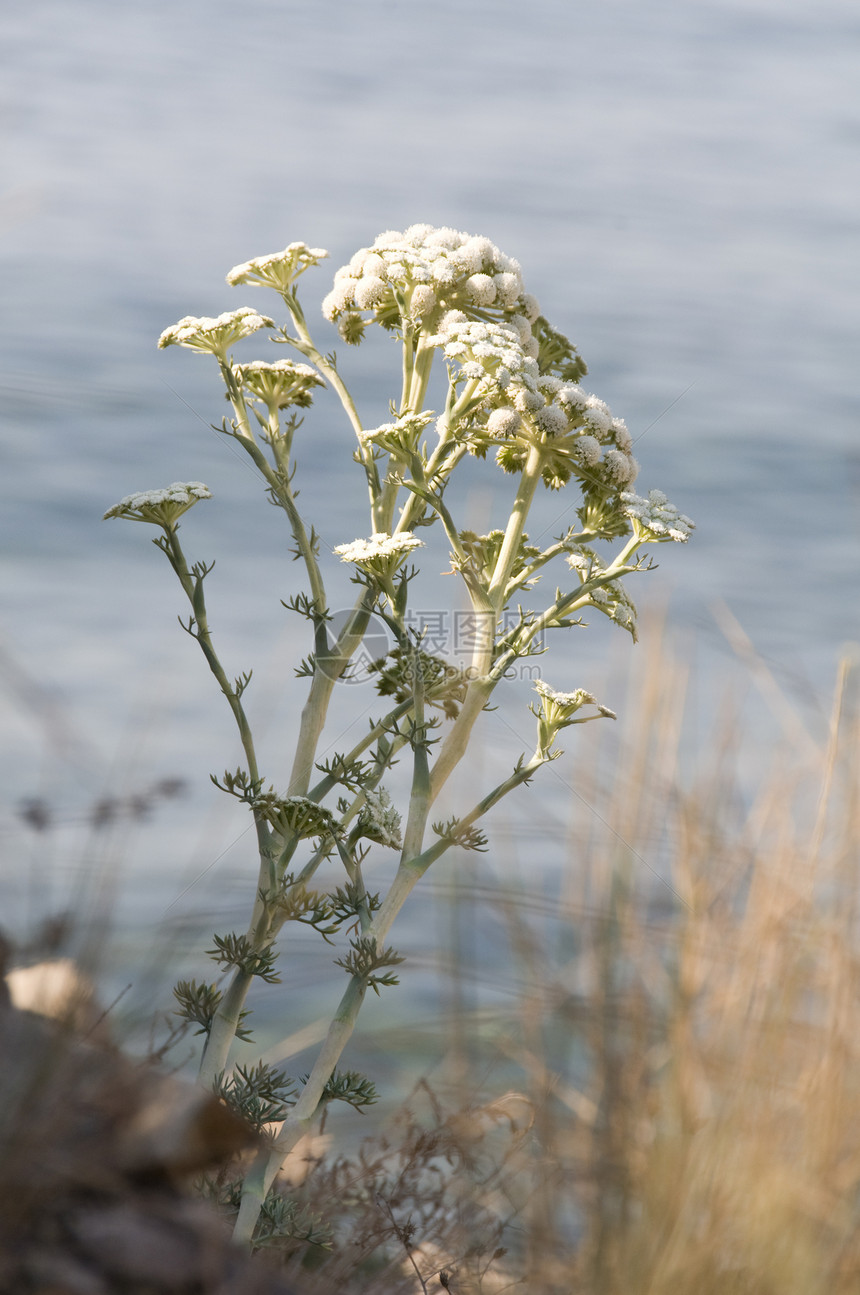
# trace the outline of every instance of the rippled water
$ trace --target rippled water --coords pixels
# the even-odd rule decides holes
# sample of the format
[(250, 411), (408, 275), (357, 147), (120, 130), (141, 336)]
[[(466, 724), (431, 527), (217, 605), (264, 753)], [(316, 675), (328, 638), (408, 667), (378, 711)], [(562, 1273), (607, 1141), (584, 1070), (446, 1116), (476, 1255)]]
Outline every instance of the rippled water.
[[(699, 523), (692, 545), (666, 552), (639, 599), (670, 603), (673, 622), (699, 634), (715, 677), (726, 653), (709, 609), (724, 600), (802, 709), (826, 695), (840, 645), (858, 637), (858, 434), (860, 14), (851, 0), (608, 0), (604, 3), (415, 0), (243, 0), (152, 0), (144, 6), (33, 0), (0, 13), (6, 69), (0, 116), (4, 164), (0, 181), (0, 405), (3, 428), (0, 708), (4, 724), (2, 832), (11, 876), (29, 856), (44, 862), (46, 837), (26, 837), (15, 814), (21, 797), (38, 793), (56, 805), (67, 834), (104, 789), (135, 789), (174, 774), (190, 779), (192, 800), (165, 805), (151, 827), (115, 845), (133, 878), (159, 877), (155, 907), (176, 890), (176, 868), (203, 869), (231, 836), (210, 806), (206, 774), (236, 759), (228, 721), (173, 617), (182, 606), (141, 528), (101, 523), (103, 509), (125, 493), (182, 478), (207, 480), (218, 501), (198, 510), (184, 532), (196, 555), (217, 556), (215, 625), (232, 666), (259, 670), (261, 715), (269, 715), (272, 764), (286, 751), (296, 694), (289, 682), (294, 654), (308, 650), (278, 604), (292, 588), (283, 531), (246, 470), (207, 426), (223, 414), (214, 365), (185, 351), (155, 352), (156, 335), (182, 314), (216, 314), (246, 301), (223, 281), (230, 265), (298, 238), (331, 249), (332, 261), (304, 282), (310, 318), (337, 265), (381, 230), (423, 219), (487, 234), (520, 262), (546, 313), (577, 341), (591, 368), (588, 383), (639, 436), (642, 487), (659, 486)], [(366, 533), (363, 496), (336, 411), (323, 403), (301, 435), (302, 499), (327, 544)], [(379, 384), (393, 357), (382, 343), (344, 359), (369, 418), (384, 414), (397, 382)], [(487, 522), (506, 508), (505, 481), (488, 463), (469, 478), (470, 504)], [(598, 632), (563, 666), (560, 687), (600, 679), (608, 640)], [(63, 896), (90, 848), (81, 834), (53, 861), (53, 895)], [(538, 526), (552, 532), (567, 501), (545, 498)], [(39, 886), (16, 879), (15, 902), (40, 907)], [(227, 904), (234, 883), (224, 874), (219, 894)], [(199, 835), (201, 810), (216, 826)]]

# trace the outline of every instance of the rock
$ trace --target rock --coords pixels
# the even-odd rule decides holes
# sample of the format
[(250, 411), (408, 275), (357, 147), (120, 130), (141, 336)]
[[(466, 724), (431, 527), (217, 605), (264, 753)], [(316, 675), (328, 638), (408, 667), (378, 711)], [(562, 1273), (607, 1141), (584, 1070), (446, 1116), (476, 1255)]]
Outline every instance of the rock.
[(257, 1137), (230, 1109), (192, 1083), (125, 1056), (117, 1047), (81, 1038), (74, 1013), (58, 1021), (15, 1006), (0, 974), (0, 1295), (243, 1295), (296, 1295), (274, 1271), (232, 1247), (224, 1221), (203, 1201), (190, 1196), (188, 1176), (221, 1164), (238, 1152), (256, 1145)]

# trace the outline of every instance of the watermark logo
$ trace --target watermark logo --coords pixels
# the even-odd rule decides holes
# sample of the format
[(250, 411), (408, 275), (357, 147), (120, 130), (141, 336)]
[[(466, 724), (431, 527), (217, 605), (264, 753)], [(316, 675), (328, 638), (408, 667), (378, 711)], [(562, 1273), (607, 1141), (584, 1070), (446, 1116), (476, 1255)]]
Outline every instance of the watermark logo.
[[(411, 641), (420, 647), (422, 651), (443, 660), (450, 672), (468, 678), (470, 674), (473, 650), (481, 643), (482, 629), (478, 614), (470, 610), (408, 610), (403, 623)], [(354, 613), (351, 607), (334, 611), (326, 627), (330, 659), (318, 661), (318, 669), (343, 685), (352, 686), (373, 682), (379, 672), (371, 668), (390, 655), (397, 646), (394, 636), (382, 618), (371, 613), (361, 641), (353, 650), (347, 665), (343, 669), (343, 659), (334, 655), (338, 641), (349, 626)], [(523, 677), (531, 681), (541, 676), (535, 662), (520, 661), (507, 672), (505, 677)], [(516, 628), (520, 620), (515, 612), (505, 611), (500, 619), (499, 631), (502, 636)], [(537, 636), (532, 646), (538, 653), (543, 647), (543, 636)]]
[[(339, 683), (346, 685), (364, 684), (373, 678), (372, 664), (386, 657), (394, 646), (393, 637), (382, 619), (371, 614), (362, 639), (350, 656), (348, 665), (342, 670), (342, 658), (334, 656), (327, 660), (318, 661), (317, 667), (324, 675), (334, 676)], [(333, 654), (339, 639), (348, 628), (354, 614), (354, 609), (341, 609), (333, 613), (326, 626), (329, 651)]]

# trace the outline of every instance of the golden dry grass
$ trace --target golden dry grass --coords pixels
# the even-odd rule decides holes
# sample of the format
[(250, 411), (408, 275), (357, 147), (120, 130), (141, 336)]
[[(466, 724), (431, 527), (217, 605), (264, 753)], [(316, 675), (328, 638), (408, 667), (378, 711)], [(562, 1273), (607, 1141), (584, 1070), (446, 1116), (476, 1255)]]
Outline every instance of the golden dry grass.
[[(577, 827), (563, 890), (542, 905), (513, 883), (493, 900), (504, 919), (519, 991), (513, 1010), (462, 1016), (450, 1033), (458, 1044), (449, 1067), (419, 1085), (392, 1121), (353, 1152), (338, 1155), (328, 1133), (312, 1138), (282, 1187), (308, 1213), (335, 1225), (331, 1252), (296, 1242), (284, 1249), (287, 1278), (300, 1290), (396, 1294), (449, 1291), (456, 1295), (567, 1295), (847, 1295), (860, 1289), (860, 963), (858, 959), (858, 864), (860, 860), (860, 671), (841, 665), (829, 722), (815, 741), (765, 678), (786, 737), (773, 743), (771, 763), (752, 772), (738, 719), (729, 705), (719, 709), (720, 729), (694, 763), (684, 733), (684, 670), (657, 641), (625, 712), (633, 717), (618, 747), (592, 748), (575, 775), (591, 811)], [(462, 1040), (478, 1032), (480, 1045), (463, 1053)]]
[[(857, 954), (860, 734), (855, 673), (843, 663), (824, 741), (775, 742), (773, 764), (741, 791), (736, 777), (742, 738), (729, 711), (697, 777), (683, 776), (680, 759), (683, 701), (679, 664), (655, 649), (643, 691), (628, 709), (638, 717), (622, 752), (612, 752), (613, 786), (601, 801), (598, 775), (588, 793), (602, 823), (582, 850), (556, 912), (573, 925), (570, 956), (557, 958), (558, 942), (516, 897), (503, 903), (523, 987), (517, 1010), (483, 1045), (478, 1072), (458, 1075), (459, 1091), (481, 1090), (471, 1107), (460, 1111), (453, 1088), (415, 1096), (385, 1142), (373, 1138), (356, 1160), (321, 1161), (305, 1182), (305, 1199), (316, 1205), (348, 1181), (353, 1215), (342, 1222), (344, 1247), (319, 1269), (320, 1281), (359, 1290), (440, 1290), (440, 1272), (452, 1291), (584, 1292), (588, 1295), (723, 1295), (839, 1295), (860, 1289), (860, 965)], [(656, 850), (666, 873), (661, 883), (638, 866)], [(784, 727), (799, 727), (787, 710)]]

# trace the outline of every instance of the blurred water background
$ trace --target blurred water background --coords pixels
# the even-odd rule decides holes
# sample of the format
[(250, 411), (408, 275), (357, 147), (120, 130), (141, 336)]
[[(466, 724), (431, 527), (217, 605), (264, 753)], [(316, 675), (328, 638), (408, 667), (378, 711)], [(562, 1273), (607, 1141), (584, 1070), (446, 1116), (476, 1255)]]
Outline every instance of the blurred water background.
[[(297, 589), (285, 527), (230, 446), (207, 427), (224, 413), (214, 362), (182, 350), (156, 351), (157, 334), (180, 316), (279, 303), (260, 289), (228, 289), (223, 277), (231, 265), (298, 239), (330, 249), (331, 260), (303, 279), (305, 309), (312, 322), (335, 269), (382, 230), (424, 220), (487, 235), (520, 263), (545, 313), (577, 342), (591, 370), (585, 384), (629, 422), (643, 467), (639, 488), (659, 487), (699, 524), (691, 545), (660, 548), (660, 568), (631, 588), (640, 603), (664, 607), (696, 663), (691, 746), (727, 696), (747, 688), (712, 609), (728, 606), (814, 740), (820, 731), (840, 647), (858, 636), (858, 326), (860, 322), (860, 13), (852, 0), (531, 0), (341, 0), (151, 0), (145, 5), (36, 0), (0, 11), (4, 72), (0, 103), (2, 539), (0, 651), (2, 906), (17, 930), (78, 898), (95, 874), (115, 888), (114, 913), (148, 946), (148, 922), (183, 917), (189, 939), (206, 941), (216, 911), (243, 913), (254, 860), (242, 817), (220, 803), (207, 775), (238, 762), (228, 713), (175, 617), (184, 608), (146, 528), (101, 522), (103, 510), (129, 491), (200, 478), (215, 494), (183, 527), (188, 553), (219, 563), (207, 586), (212, 622), (230, 671), (256, 669), (249, 705), (264, 725), (268, 775), (283, 782), (299, 697), (291, 666), (310, 646), (278, 601)], [(308, 418), (297, 453), (304, 508), (328, 546), (368, 533), (363, 491), (338, 409), (323, 399)], [(502, 807), (494, 824), (520, 865), (564, 860), (577, 787), (575, 754), (516, 810)], [(647, 660), (619, 631), (601, 625), (568, 640), (544, 673), (558, 688), (584, 686), (623, 712), (625, 670)], [(526, 684), (488, 724), (468, 774), (478, 790), (533, 741)], [(400, 386), (392, 344), (381, 338), (341, 358), (369, 425), (383, 419)], [(506, 515), (509, 481), (490, 463), (471, 466), (463, 495), (480, 529)], [(338, 748), (365, 723), (373, 698), (351, 689), (329, 739)], [(558, 533), (571, 519), (571, 498), (544, 496), (532, 535)], [(780, 726), (749, 696), (754, 761), (780, 740)], [(93, 805), (107, 798), (124, 808), (109, 826), (93, 822)], [(429, 608), (453, 596), (441, 577), (421, 594)], [(326, 350), (335, 340), (320, 319), (316, 332)], [(333, 573), (335, 592), (350, 596), (346, 576)], [(249, 340), (241, 357), (269, 356)]]

